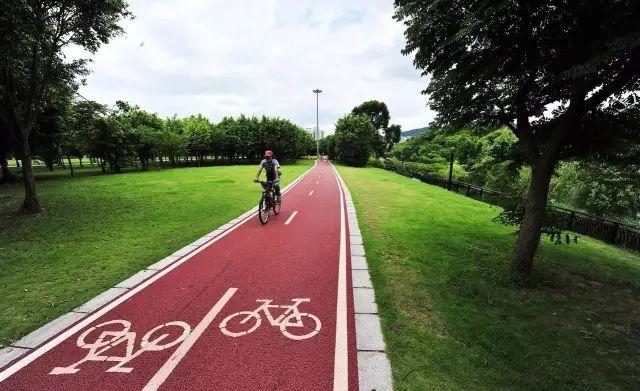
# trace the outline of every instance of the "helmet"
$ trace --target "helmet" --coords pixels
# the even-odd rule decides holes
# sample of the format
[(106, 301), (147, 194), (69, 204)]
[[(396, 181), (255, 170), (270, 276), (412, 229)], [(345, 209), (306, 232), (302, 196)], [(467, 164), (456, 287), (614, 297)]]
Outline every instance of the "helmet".
[(273, 156), (273, 152), (271, 150), (267, 150), (266, 152), (265, 150), (264, 156), (267, 157), (271, 157)]

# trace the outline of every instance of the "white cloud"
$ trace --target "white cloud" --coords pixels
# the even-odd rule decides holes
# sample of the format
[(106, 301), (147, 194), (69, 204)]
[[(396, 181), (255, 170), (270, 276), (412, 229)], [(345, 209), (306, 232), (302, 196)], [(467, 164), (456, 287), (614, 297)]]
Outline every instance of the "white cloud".
[(357, 104), (369, 99), (377, 99), (386, 102), (391, 112), (392, 122), (401, 124), (405, 130), (426, 125), (435, 116), (426, 106), (426, 97), (420, 94), (427, 82), (412, 65), (412, 58), (400, 55), (403, 44), (403, 26), (392, 19), (393, 7), (389, 0), (349, 1), (246, 0), (242, 1), (178, 0), (149, 1), (131, 0), (130, 7), (136, 18), (125, 25), (126, 34), (113, 40), (93, 57), (92, 72), (80, 92), (84, 97), (111, 104), (118, 99), (124, 99), (164, 116), (176, 114), (182, 116), (199, 112), (218, 122), (224, 115), (270, 115), (288, 118), (303, 126), (315, 125), (315, 97), (311, 90), (320, 87), (323, 91), (320, 97), (320, 125), (331, 130), (335, 121)]

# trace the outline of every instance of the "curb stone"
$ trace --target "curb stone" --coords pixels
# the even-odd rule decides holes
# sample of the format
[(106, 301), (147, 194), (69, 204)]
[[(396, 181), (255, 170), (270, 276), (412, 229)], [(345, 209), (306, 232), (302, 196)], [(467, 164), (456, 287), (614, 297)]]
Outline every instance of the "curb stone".
[[(142, 270), (113, 287), (99, 294), (90, 300), (71, 311), (46, 324), (17, 341), (5, 346), (0, 346), (0, 370), (4, 369), (33, 350), (87, 316), (91, 313), (118, 298), (159, 271), (165, 269), (192, 252), (206, 245), (215, 238), (254, 214), (257, 207), (253, 206), (244, 213), (200, 238)], [(315, 164), (282, 189), (283, 193), (292, 187), (305, 177), (315, 166)]]
[(384, 341), (373, 288), (369, 274), (361, 232), (358, 225), (355, 209), (350, 193), (343, 179), (334, 167), (335, 172), (342, 187), (346, 200), (350, 250), (350, 255), (355, 316), (356, 320), (356, 345), (358, 368), (359, 390), (364, 391), (393, 391), (392, 373), (390, 363), (386, 354), (386, 347)]

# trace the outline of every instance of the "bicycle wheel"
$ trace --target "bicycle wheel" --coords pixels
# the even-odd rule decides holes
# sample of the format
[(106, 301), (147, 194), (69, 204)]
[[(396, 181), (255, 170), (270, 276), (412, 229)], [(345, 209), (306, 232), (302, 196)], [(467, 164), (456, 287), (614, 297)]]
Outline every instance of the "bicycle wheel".
[(267, 205), (265, 197), (263, 196), (260, 201), (258, 214), (259, 218), (260, 221), (263, 225), (267, 223), (269, 216), (269, 209)]
[(280, 213), (281, 209), (281, 205), (282, 201), (280, 196), (280, 200), (274, 202), (274, 206), (273, 209), (275, 214), (278, 215)]
[(235, 313), (228, 316), (220, 323), (219, 327), (222, 333), (231, 337), (240, 337), (251, 333), (259, 327), (261, 323), (261, 317), (256, 313), (249, 311), (240, 311), (242, 312)]
[[(280, 323), (280, 332), (286, 337), (295, 340), (302, 340), (310, 338), (318, 334), (321, 328), (321, 322), (315, 315), (308, 313), (292, 313)], [(301, 323), (301, 326), (293, 326), (291, 320), (294, 318), (298, 318)], [(291, 332), (296, 328), (299, 328), (300, 334), (295, 334)]]

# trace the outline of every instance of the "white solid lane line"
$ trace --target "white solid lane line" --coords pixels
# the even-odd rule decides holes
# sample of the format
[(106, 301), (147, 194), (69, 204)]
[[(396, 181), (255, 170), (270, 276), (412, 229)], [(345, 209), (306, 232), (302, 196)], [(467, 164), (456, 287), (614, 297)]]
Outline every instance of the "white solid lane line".
[(346, 274), (346, 241), (345, 214), (343, 194), (343, 190), (335, 171), (335, 167), (331, 167), (338, 185), (340, 198), (340, 243), (337, 298), (335, 354), (334, 361), (334, 391), (348, 391), (348, 349), (347, 326), (347, 297)]
[(298, 210), (294, 211), (286, 221), (285, 224), (286, 225), (290, 224), (290, 223), (297, 214), (299, 212), (297, 211)]
[(311, 196), (313, 195), (314, 191), (315, 190), (311, 190), (308, 195)]
[(197, 340), (203, 333), (222, 309), (236, 292), (238, 288), (229, 288), (227, 291), (218, 301), (198, 324), (189, 335), (174, 352), (171, 356), (165, 363), (156, 373), (147, 384), (142, 391), (150, 391), (157, 390), (164, 382)]

